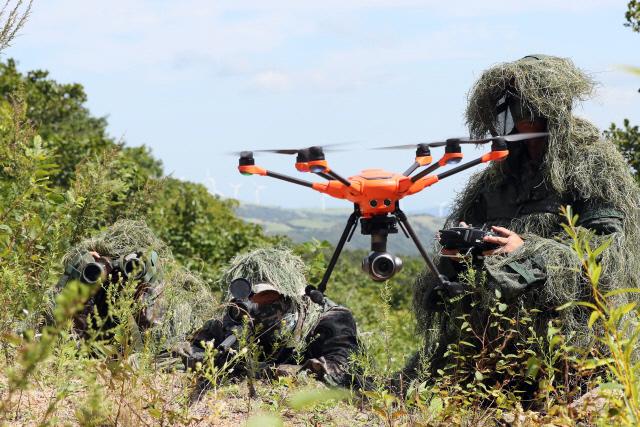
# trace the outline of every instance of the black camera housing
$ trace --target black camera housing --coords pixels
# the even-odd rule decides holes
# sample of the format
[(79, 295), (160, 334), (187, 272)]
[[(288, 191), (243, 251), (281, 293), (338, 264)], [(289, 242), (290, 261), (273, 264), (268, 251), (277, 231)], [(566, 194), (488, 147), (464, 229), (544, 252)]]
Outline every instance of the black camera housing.
[(439, 230), (439, 241), (444, 249), (456, 249), (462, 252), (466, 252), (471, 251), (472, 254), (480, 254), (484, 251), (495, 249), (501, 245), (484, 241), (484, 236), (496, 236), (496, 234), (483, 228), (475, 227), (452, 227), (447, 229)]

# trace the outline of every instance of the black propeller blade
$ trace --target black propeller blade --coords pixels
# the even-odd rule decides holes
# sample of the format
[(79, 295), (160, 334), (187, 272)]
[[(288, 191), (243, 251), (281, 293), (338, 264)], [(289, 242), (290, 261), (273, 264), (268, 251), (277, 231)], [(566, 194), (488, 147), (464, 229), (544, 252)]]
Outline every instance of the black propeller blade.
[(436, 147), (445, 146), (450, 143), (469, 144), (483, 144), (498, 140), (502, 140), (508, 142), (516, 142), (548, 136), (548, 132), (539, 132), (535, 133), (525, 133), (492, 137), (481, 139), (471, 139), (467, 137), (455, 138), (451, 138), (444, 141), (438, 141), (426, 143), (398, 145), (394, 146), (378, 147), (373, 149), (380, 150), (403, 149), (414, 149), (421, 146)]
[(329, 144), (320, 145), (309, 147), (298, 148), (288, 149), (270, 149), (254, 150), (254, 152), (272, 153), (289, 155), (293, 155), (297, 154), (301, 151), (308, 150), (312, 148), (316, 149), (320, 149), (324, 152), (330, 152), (345, 151), (337, 147), (350, 145), (355, 143), (355, 141), (348, 141), (350, 142), (345, 142)]

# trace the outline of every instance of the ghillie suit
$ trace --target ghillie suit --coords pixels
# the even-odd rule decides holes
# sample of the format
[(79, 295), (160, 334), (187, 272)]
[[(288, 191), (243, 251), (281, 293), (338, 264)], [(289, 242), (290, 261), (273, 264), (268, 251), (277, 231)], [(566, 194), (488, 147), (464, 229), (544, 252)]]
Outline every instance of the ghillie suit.
[[(348, 365), (349, 354), (356, 349), (356, 324), (350, 311), (328, 300), (321, 306), (312, 302), (305, 294), (305, 266), (301, 258), (282, 248), (261, 248), (234, 258), (221, 277), (221, 283), (228, 285), (238, 279), (244, 279), (252, 289), (249, 298), (239, 298), (229, 293), (226, 305), (215, 318), (209, 321), (193, 335), (188, 346), (183, 349), (182, 355), (186, 365), (193, 368), (198, 362), (204, 362), (207, 356), (203, 343), (209, 343), (217, 350), (216, 365), (219, 369), (238, 352), (240, 345), (252, 347), (255, 354), (249, 356), (259, 361), (260, 371), (265, 372), (283, 365), (294, 365), (293, 370), (303, 369), (312, 371), (318, 378), (332, 385), (345, 385), (349, 382)], [(276, 301), (262, 304), (258, 304), (253, 296), (265, 292), (273, 292), (280, 295)], [(247, 375), (247, 360), (238, 360), (232, 373), (236, 376)], [(253, 348), (248, 342), (255, 344)]]
[[(86, 337), (99, 332), (98, 336), (105, 338), (111, 335), (110, 331), (123, 321), (121, 316), (125, 316), (136, 344), (141, 345), (143, 333), (148, 330), (156, 343), (165, 347), (184, 340), (188, 333), (200, 326), (210, 315), (214, 299), (211, 292), (201, 280), (178, 265), (167, 246), (155, 236), (143, 221), (120, 220), (95, 237), (86, 239), (69, 250), (64, 258), (65, 272), (56, 287), (56, 293), (71, 280), (78, 280), (82, 285), (92, 287), (91, 294), (83, 309), (73, 320), (74, 331), (80, 336)], [(122, 260), (133, 257), (140, 260), (138, 265), (133, 265), (140, 272), (132, 271), (129, 277), (123, 276)], [(95, 275), (95, 281), (86, 279), (87, 265), (95, 266), (101, 262), (105, 270)], [(100, 258), (96, 258), (91, 252), (99, 254)], [(106, 276), (113, 269), (113, 274)]]
[[(581, 273), (580, 261), (569, 247), (570, 239), (562, 228), (561, 206), (570, 205), (579, 217), (578, 225), (594, 231), (593, 245), (611, 239), (611, 246), (600, 256), (604, 267), (599, 288), (604, 292), (615, 289), (639, 287), (640, 265), (635, 259), (640, 241), (639, 192), (627, 165), (612, 143), (600, 139), (598, 130), (590, 123), (572, 115), (573, 107), (592, 93), (594, 83), (568, 59), (536, 55), (513, 62), (499, 64), (486, 71), (471, 90), (466, 116), (472, 137), (510, 133), (510, 118), (502, 112), (505, 103), (515, 99), (517, 107), (511, 113), (532, 121), (537, 117), (545, 119), (549, 133), (543, 158), (533, 161), (527, 143), (509, 143), (510, 154), (506, 161), (494, 163), (472, 177), (465, 189), (458, 196), (445, 226), (458, 225), (459, 220), (475, 226), (502, 226), (517, 233), (524, 241), (523, 245), (509, 254), (486, 256), (469, 288), (469, 295), (452, 300), (437, 301), (434, 277), (427, 273), (417, 280), (414, 297), (414, 307), (419, 325), (425, 336), (425, 354), (432, 373), (453, 366), (453, 355), (468, 354), (475, 365), (467, 372), (469, 380), (474, 382), (473, 370), (496, 373), (502, 365), (495, 359), (509, 352), (523, 352), (548, 342), (548, 323), (555, 320), (570, 345), (589, 350), (596, 342), (593, 331), (588, 326), (589, 310), (579, 306), (556, 312), (557, 307), (571, 301), (583, 301), (591, 299), (591, 287)], [(437, 261), (440, 271), (452, 280), (459, 280), (466, 268), (448, 258), (440, 257)], [(505, 328), (501, 337), (494, 337), (497, 317), (516, 320)], [(406, 367), (406, 375), (415, 376), (417, 358)], [(499, 380), (506, 384), (514, 374), (512, 365)], [(617, 296), (616, 305), (635, 298), (631, 293)]]

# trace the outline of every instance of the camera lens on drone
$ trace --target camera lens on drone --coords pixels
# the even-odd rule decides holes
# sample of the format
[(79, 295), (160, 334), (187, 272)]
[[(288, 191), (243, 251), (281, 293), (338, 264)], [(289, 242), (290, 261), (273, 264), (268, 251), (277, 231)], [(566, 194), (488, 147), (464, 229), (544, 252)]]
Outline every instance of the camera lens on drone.
[(393, 273), (395, 269), (395, 265), (391, 259), (384, 257), (379, 257), (374, 259), (372, 263), (371, 267), (374, 273), (375, 274), (380, 277), (390, 277)]
[(385, 207), (386, 205), (387, 207), (391, 205), (391, 200), (389, 199), (385, 199), (383, 203), (384, 203)]
[(375, 200), (371, 200), (369, 204), (370, 204), (370, 206), (375, 208), (376, 206), (377, 208), (378, 202)]
[(371, 252), (368, 256), (363, 259), (362, 268), (374, 281), (384, 281), (389, 279), (402, 269), (402, 261), (401, 259), (386, 252)]

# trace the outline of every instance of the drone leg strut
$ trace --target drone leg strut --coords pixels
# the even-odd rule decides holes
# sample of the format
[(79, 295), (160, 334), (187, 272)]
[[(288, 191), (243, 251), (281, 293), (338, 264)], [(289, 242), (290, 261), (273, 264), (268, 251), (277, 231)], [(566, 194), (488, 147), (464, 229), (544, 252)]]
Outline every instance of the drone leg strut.
[(351, 236), (357, 225), (357, 221), (360, 215), (358, 212), (353, 212), (350, 216), (348, 220), (344, 230), (338, 243), (335, 249), (326, 271), (321, 282), (318, 287), (318, 290), (323, 293), (326, 289), (326, 286), (329, 280), (333, 270), (337, 262), (343, 248), (349, 236)]
[(432, 260), (428, 255), (421, 242), (412, 227), (408, 221), (406, 214), (398, 208), (394, 213), (400, 223), (408, 233), (410, 237), (413, 241), (421, 255), (425, 261), (427, 265), (439, 282), (440, 286), (445, 287), (447, 286), (448, 281), (444, 276), (440, 274), (436, 266)]
[(324, 298), (323, 295), (330, 277), (345, 244), (351, 237), (357, 226), (357, 222), (360, 215), (359, 211), (355, 210), (350, 216), (344, 229), (340, 239), (334, 251), (323, 277), (317, 289), (312, 286), (307, 286), (306, 293), (315, 302), (321, 305)]

